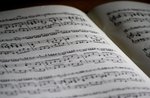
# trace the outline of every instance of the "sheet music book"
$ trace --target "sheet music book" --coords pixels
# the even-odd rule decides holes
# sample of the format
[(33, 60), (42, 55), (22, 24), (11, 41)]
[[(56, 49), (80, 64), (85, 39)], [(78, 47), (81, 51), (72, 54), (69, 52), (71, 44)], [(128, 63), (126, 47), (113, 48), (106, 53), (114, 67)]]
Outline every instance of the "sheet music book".
[(119, 1), (101, 5), (90, 11), (86, 14), (78, 9), (72, 7), (61, 5), (54, 5), (33, 7), (1, 12), (0, 13), (0, 98), (150, 98), (150, 81), (148, 75), (150, 75), (149, 71), (150, 65), (150, 47), (149, 42), (150, 36), (149, 31), (150, 33), (150, 5), (142, 3), (127, 1)]

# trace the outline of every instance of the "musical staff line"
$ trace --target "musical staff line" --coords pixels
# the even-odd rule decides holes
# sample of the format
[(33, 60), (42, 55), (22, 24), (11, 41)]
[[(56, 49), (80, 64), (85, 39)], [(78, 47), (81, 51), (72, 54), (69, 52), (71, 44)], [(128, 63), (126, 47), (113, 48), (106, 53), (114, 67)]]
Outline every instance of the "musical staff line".
[[(138, 87), (126, 87), (122, 88), (117, 88), (103, 91), (99, 91), (90, 93), (86, 93), (77, 95), (70, 96), (60, 97), (52, 97), (55, 98), (75, 98), (74, 96), (77, 96), (75, 97), (77, 98), (80, 97), (78, 98), (93, 96), (99, 95), (108, 94), (107, 97), (103, 97), (106, 98), (119, 98), (119, 97), (123, 98), (127, 98), (128, 96), (128, 94), (131, 96), (129, 97), (132, 97), (141, 98), (145, 96), (150, 96), (150, 92), (144, 91), (145, 90), (149, 90), (149, 88), (145, 87), (146, 88), (142, 87), (144, 88)], [(119, 91), (129, 91), (130, 90), (136, 90), (134, 91), (139, 90), (144, 90), (142, 91), (137, 93), (125, 93), (120, 94), (116, 95), (109, 95), (109, 93)]]
[[(16, 54), (20, 54), (27, 53), (33, 51), (41, 50), (50, 49), (58, 47), (71, 45), (78, 44), (91, 43), (95, 43), (108, 44), (107, 41), (103, 40), (105, 39), (100, 36), (92, 35), (72, 35), (70, 36), (58, 37), (50, 39), (48, 39), (37, 41), (30, 42), (18, 43), (12, 43), (8, 44), (6, 43), (2, 43), (0, 46), (1, 49), (7, 49), (16, 48), (16, 49), (15, 50), (4, 51), (0, 51), (0, 55)], [(18, 50), (17, 48), (21, 48), (19, 49)], [(25, 46), (27, 47), (24, 47)]]
[(91, 25), (87, 23), (87, 22), (84, 18), (80, 16), (81, 17), (77, 16), (68, 16), (64, 17), (60, 16), (62, 17), (53, 17), (41, 19), (36, 19), (26, 20), (22, 22), (18, 22), (10, 24), (1, 24), (0, 27), (2, 30), (1, 32), (0, 30), (0, 34), (7, 34), (21, 32), (26, 32), (34, 30), (41, 30), (57, 27), (65, 26), (68, 25), (66, 26), (70, 25), (68, 26), (75, 25), (80, 25), (87, 26), (91, 27)]
[[(109, 71), (108, 72), (104, 72), (100, 74), (93, 74), (83, 75), (76, 77), (72, 76), (74, 77), (67, 78), (67, 77), (60, 80), (53, 80), (53, 79), (41, 81), (33, 82), (34, 81), (24, 82), (20, 82), (12, 84), (13, 83), (6, 83), (0, 84), (0, 89), (1, 87), (0, 93), (3, 94), (7, 94), (5, 95), (9, 96), (9, 94), (15, 95), (24, 93), (29, 94), (33, 94), (49, 92), (50, 93), (57, 92), (61, 92), (62, 90), (77, 89), (84, 89), (93, 86), (98, 86), (103, 85), (109, 83), (116, 83), (121, 82), (119, 83), (133, 81), (140, 82), (144, 82), (144, 81), (140, 76), (134, 75), (128, 75), (132, 72), (127, 73), (129, 72)], [(9, 88), (11, 88), (11, 90), (7, 91), (5, 91)], [(116, 78), (109, 79), (109, 77), (114, 77)], [(124, 78), (120, 78), (123, 76), (124, 76)], [(103, 81), (103, 78), (107, 78), (105, 79)], [(3, 93), (6, 92), (10, 94)], [(12, 94), (14, 93), (12, 92), (18, 92), (16, 93)], [(132, 74), (135, 74), (133, 71)], [(18, 87), (19, 89), (19, 90), (17, 89)], [(32, 86), (32, 90), (31, 88)]]
[[(146, 9), (120, 9), (122, 10), (111, 11), (113, 12), (108, 12), (107, 15), (108, 16), (110, 21), (117, 27), (121, 29), (125, 33), (127, 38), (130, 39), (131, 42), (135, 44), (142, 43), (140, 42), (145, 42), (150, 40), (150, 37), (148, 37), (150, 20), (150, 11)], [(133, 25), (134, 24), (136, 25)]]
[(54, 16), (59, 15), (71, 15), (80, 16), (82, 15), (68, 12), (60, 12), (58, 13), (49, 13), (37, 14), (25, 16), (20, 15), (15, 17), (11, 18), (0, 19), (0, 22), (6, 22), (13, 21), (22, 20), (35, 18), (44, 17)]
[(92, 69), (84, 70), (79, 71), (70, 73), (60, 74), (47, 76), (41, 77), (36, 77), (38, 78), (34, 77), (30, 78), (14, 79), (1, 79), (0, 81), (1, 83), (14, 82), (20, 82), (25, 81), (23, 82), (27, 81), (38, 80), (39, 81), (40, 80), (44, 80), (58, 78), (62, 78), (74, 75), (79, 75), (88, 73), (93, 72), (103, 71), (112, 70), (125, 70), (121, 72), (126, 73), (124, 72), (128, 73), (132, 73), (130, 74), (134, 76), (135, 75), (139, 76), (137, 75), (139, 74), (133, 73), (133, 69), (131, 68), (125, 67), (121, 66), (123, 67), (113, 66), (115, 67), (104, 67)]
[[(60, 68), (75, 67), (82, 66), (86, 64), (93, 63), (95, 64), (102, 63), (110, 62), (115, 63), (124, 63), (125, 61), (122, 57), (115, 53), (109, 52), (86, 52), (80, 55), (75, 54), (63, 56), (63, 57), (52, 59), (41, 61), (28, 63), (12, 64), (4, 64), (0, 65), (1, 68), (0, 75), (16, 73), (17, 74), (32, 72), (41, 72), (49, 70), (62, 69)], [(5, 70), (3, 70), (1, 69), (4, 68)], [(6, 68), (7, 70), (6, 72)]]
[(54, 32), (46, 33), (39, 34), (30, 36), (16, 37), (11, 38), (7, 39), (0, 39), (0, 42), (4, 42), (15, 41), (28, 40), (32, 39), (45, 38), (47, 37), (56, 35), (61, 34), (67, 34), (72, 33), (73, 34), (82, 33), (86, 34), (87, 33), (91, 34), (89, 33), (93, 34), (97, 34), (99, 33), (92, 30), (89, 30), (79, 29), (77, 30), (55, 30)]
[(108, 43), (103, 39), (105, 38), (102, 38), (102, 37), (98, 35), (81, 34), (79, 35), (73, 35), (60, 37), (56, 37), (54, 38), (41, 40), (29, 42), (15, 43), (11, 43), (7, 44), (9, 43), (4, 43), (0, 44), (0, 48), (3, 49), (18, 48), (26, 46), (30, 46), (31, 44), (31, 47), (35, 47), (37, 44), (52, 43), (58, 43), (62, 41), (66, 41), (67, 44), (68, 42), (69, 41), (74, 39), (78, 40), (76, 39), (89, 39), (97, 41), (99, 41), (99, 40), (104, 43)]
[(138, 12), (144, 12), (142, 11), (146, 12), (150, 12), (150, 10), (148, 9), (143, 9), (131, 8), (126, 8), (122, 9), (114, 10), (112, 11), (107, 13), (107, 15), (110, 15), (122, 12), (134, 11), (133, 12), (135, 11)]

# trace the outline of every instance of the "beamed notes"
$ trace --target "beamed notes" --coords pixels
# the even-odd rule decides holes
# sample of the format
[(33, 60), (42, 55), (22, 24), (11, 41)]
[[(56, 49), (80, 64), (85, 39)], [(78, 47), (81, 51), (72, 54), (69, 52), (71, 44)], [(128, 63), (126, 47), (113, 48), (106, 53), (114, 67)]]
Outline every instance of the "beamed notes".
[[(138, 69), (136, 69), (134, 64), (114, 45), (102, 31), (98, 29), (96, 25), (92, 23), (92, 22), (85, 14), (78, 10), (70, 7), (60, 6), (45, 6), (41, 7), (37, 7), (26, 9), (16, 10), (17, 12), (13, 11), (8, 13), (2, 13), (2, 17), (0, 17), (0, 85), (0, 98), (67, 98), (99, 98), (100, 95), (103, 98), (125, 98), (129, 96), (132, 97), (136, 96), (140, 98), (150, 96), (150, 87), (146, 86), (148, 80), (140, 74)], [(7, 15), (13, 13), (13, 16)], [(118, 19), (112, 20), (114, 21)]]
[(132, 8), (134, 9), (127, 9), (117, 10), (110, 12), (107, 13), (108, 16), (111, 22), (117, 27), (124, 28), (122, 29), (124, 33), (125, 33), (127, 38), (134, 44), (145, 44), (147, 45), (143, 46), (141, 50), (142, 50), (149, 59), (150, 55), (149, 57), (150, 54), (149, 49), (149, 44), (150, 36), (149, 38), (150, 32), (150, 10), (148, 9), (138, 9)]

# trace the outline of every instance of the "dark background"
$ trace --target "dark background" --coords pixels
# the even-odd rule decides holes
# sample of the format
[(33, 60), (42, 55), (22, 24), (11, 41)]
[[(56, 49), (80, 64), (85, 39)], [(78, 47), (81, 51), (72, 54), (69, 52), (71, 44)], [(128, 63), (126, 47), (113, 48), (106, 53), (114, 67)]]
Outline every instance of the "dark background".
[[(56, 4), (67, 5), (75, 7), (85, 12), (87, 12), (94, 7), (101, 4), (113, 1), (118, 1), (116, 0), (0, 0), (0, 11), (8, 10), (13, 9), (28, 7), (34, 6), (45, 5), (51, 5)], [(150, 0), (149, 1), (147, 0), (135, 0), (133, 1), (138, 1), (143, 2), (150, 3)]]

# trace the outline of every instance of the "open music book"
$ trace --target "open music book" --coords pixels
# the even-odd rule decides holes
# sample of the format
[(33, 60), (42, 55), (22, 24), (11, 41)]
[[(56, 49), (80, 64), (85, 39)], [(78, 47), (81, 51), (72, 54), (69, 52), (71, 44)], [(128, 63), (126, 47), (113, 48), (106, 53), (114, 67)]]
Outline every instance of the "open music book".
[(57, 5), (43, 6), (20, 9), (2, 12), (0, 14), (0, 98), (150, 98), (150, 81), (148, 75), (150, 76), (149, 70), (150, 68), (150, 46), (149, 42), (150, 36), (150, 5), (142, 3), (132, 2), (127, 1), (121, 2), (118, 1), (101, 5), (90, 11), (88, 15), (77, 9), (72, 7)]

